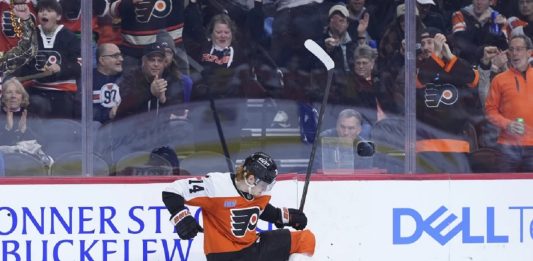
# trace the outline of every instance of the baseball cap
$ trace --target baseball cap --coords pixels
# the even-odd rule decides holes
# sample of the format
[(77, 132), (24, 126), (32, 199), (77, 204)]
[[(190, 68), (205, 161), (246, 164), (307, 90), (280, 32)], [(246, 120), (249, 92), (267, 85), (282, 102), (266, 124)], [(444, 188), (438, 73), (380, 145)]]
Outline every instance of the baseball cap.
[(435, 37), (435, 35), (443, 32), (439, 29), (434, 27), (427, 27), (423, 29), (419, 32), (417, 39), (418, 37), (420, 40), (426, 38), (431, 38)]
[(328, 17), (332, 16), (335, 12), (338, 12), (345, 17), (347, 17), (349, 16), (349, 12), (345, 5), (341, 4), (337, 4), (333, 6), (332, 6), (329, 11)]
[(166, 48), (170, 48), (174, 53), (175, 54), (176, 52), (174, 40), (168, 32), (164, 30), (161, 30), (157, 33), (156, 38), (156, 43), (161, 45), (162, 47)]
[(418, 3), (422, 5), (430, 4), (431, 5), (435, 5), (435, 4), (434, 0), (417, 0), (417, 4)]
[(165, 56), (165, 50), (163, 46), (162, 46), (158, 43), (152, 43), (144, 48), (143, 56), (159, 55), (164, 56)]
[[(397, 6), (396, 15), (396, 17), (401, 17), (399, 16), (405, 15), (406, 9), (405, 4), (401, 4)], [(419, 15), (418, 9), (415, 6), (415, 15)]]

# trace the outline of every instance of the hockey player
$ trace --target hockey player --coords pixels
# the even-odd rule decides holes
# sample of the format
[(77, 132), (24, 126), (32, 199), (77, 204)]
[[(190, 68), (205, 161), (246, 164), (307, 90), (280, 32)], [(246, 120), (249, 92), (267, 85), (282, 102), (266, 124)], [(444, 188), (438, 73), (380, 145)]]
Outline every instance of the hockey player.
[[(277, 208), (268, 203), (271, 197), (269, 192), (275, 183), (277, 168), (275, 162), (265, 153), (258, 152), (247, 157), (242, 165), (237, 168), (236, 174), (230, 173), (210, 173), (201, 178), (184, 179), (175, 181), (162, 193), (163, 201), (171, 215), (170, 221), (174, 224), (179, 237), (184, 240), (191, 239), (204, 230), (196, 221), (184, 204), (201, 207), (205, 230), (204, 245), (204, 251), (208, 261), (261, 261), (310, 260), (315, 248), (315, 239), (312, 232), (304, 229), (307, 223), (306, 215), (297, 209)], [(278, 229), (288, 225), (299, 231), (290, 231), (286, 229), (281, 229), (256, 233), (258, 219), (274, 223)]]

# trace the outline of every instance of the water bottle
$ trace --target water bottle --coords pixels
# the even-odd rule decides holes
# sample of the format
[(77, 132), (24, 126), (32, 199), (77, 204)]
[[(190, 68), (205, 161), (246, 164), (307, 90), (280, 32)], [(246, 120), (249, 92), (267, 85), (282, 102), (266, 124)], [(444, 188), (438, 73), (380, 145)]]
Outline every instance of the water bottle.
[(496, 35), (499, 35), (500, 33), (500, 29), (499, 25), (494, 21), (496, 21), (496, 17), (500, 14), (496, 11), (492, 11), (491, 16), (490, 32)]
[(523, 118), (517, 118), (516, 121), (517, 123), (521, 123), (524, 127), (520, 132), (520, 135), (523, 135), (525, 131), (525, 127), (524, 123), (525, 123)]

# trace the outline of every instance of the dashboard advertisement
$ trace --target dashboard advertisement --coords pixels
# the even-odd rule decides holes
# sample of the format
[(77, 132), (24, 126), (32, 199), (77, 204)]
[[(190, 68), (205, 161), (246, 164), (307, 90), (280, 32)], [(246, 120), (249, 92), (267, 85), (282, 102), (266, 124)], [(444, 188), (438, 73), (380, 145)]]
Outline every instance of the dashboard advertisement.
[[(309, 220), (307, 228), (313, 231), (317, 240), (316, 252), (313, 260), (361, 260), (370, 261), (393, 260), (468, 260), (499, 261), (503, 260), (526, 261), (533, 259), (533, 180), (481, 179), (467, 180), (339, 180), (331, 179), (311, 181), (304, 210)], [(170, 216), (161, 199), (161, 193), (168, 183), (124, 184), (116, 183), (110, 184), (66, 184), (0, 185), (0, 260), (174, 260), (203, 261), (203, 233), (188, 241), (180, 241), (169, 220)], [(298, 207), (303, 186), (303, 179), (287, 178), (277, 182), (273, 190), (271, 203), (278, 207)], [(272, 224), (261, 221), (257, 230), (276, 229)], [(201, 209), (190, 208), (195, 217), (202, 223)]]

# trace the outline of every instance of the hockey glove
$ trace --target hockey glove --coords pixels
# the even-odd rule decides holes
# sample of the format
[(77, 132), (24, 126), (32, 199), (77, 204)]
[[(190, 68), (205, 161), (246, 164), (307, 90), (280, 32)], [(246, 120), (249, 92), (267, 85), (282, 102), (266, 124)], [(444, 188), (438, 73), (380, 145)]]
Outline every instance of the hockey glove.
[(188, 209), (183, 209), (171, 218), (171, 222), (173, 223), (180, 238), (184, 240), (192, 239), (196, 236), (198, 232), (203, 232), (203, 228), (197, 223), (195, 219), (190, 213)]
[(297, 230), (302, 230), (306, 227), (307, 223), (307, 218), (305, 214), (299, 210), (298, 209), (286, 208), (282, 208), (281, 210), (280, 208), (281, 216), (281, 220), (275, 223), (276, 227), (278, 228), (282, 228), (287, 225), (292, 227)]

